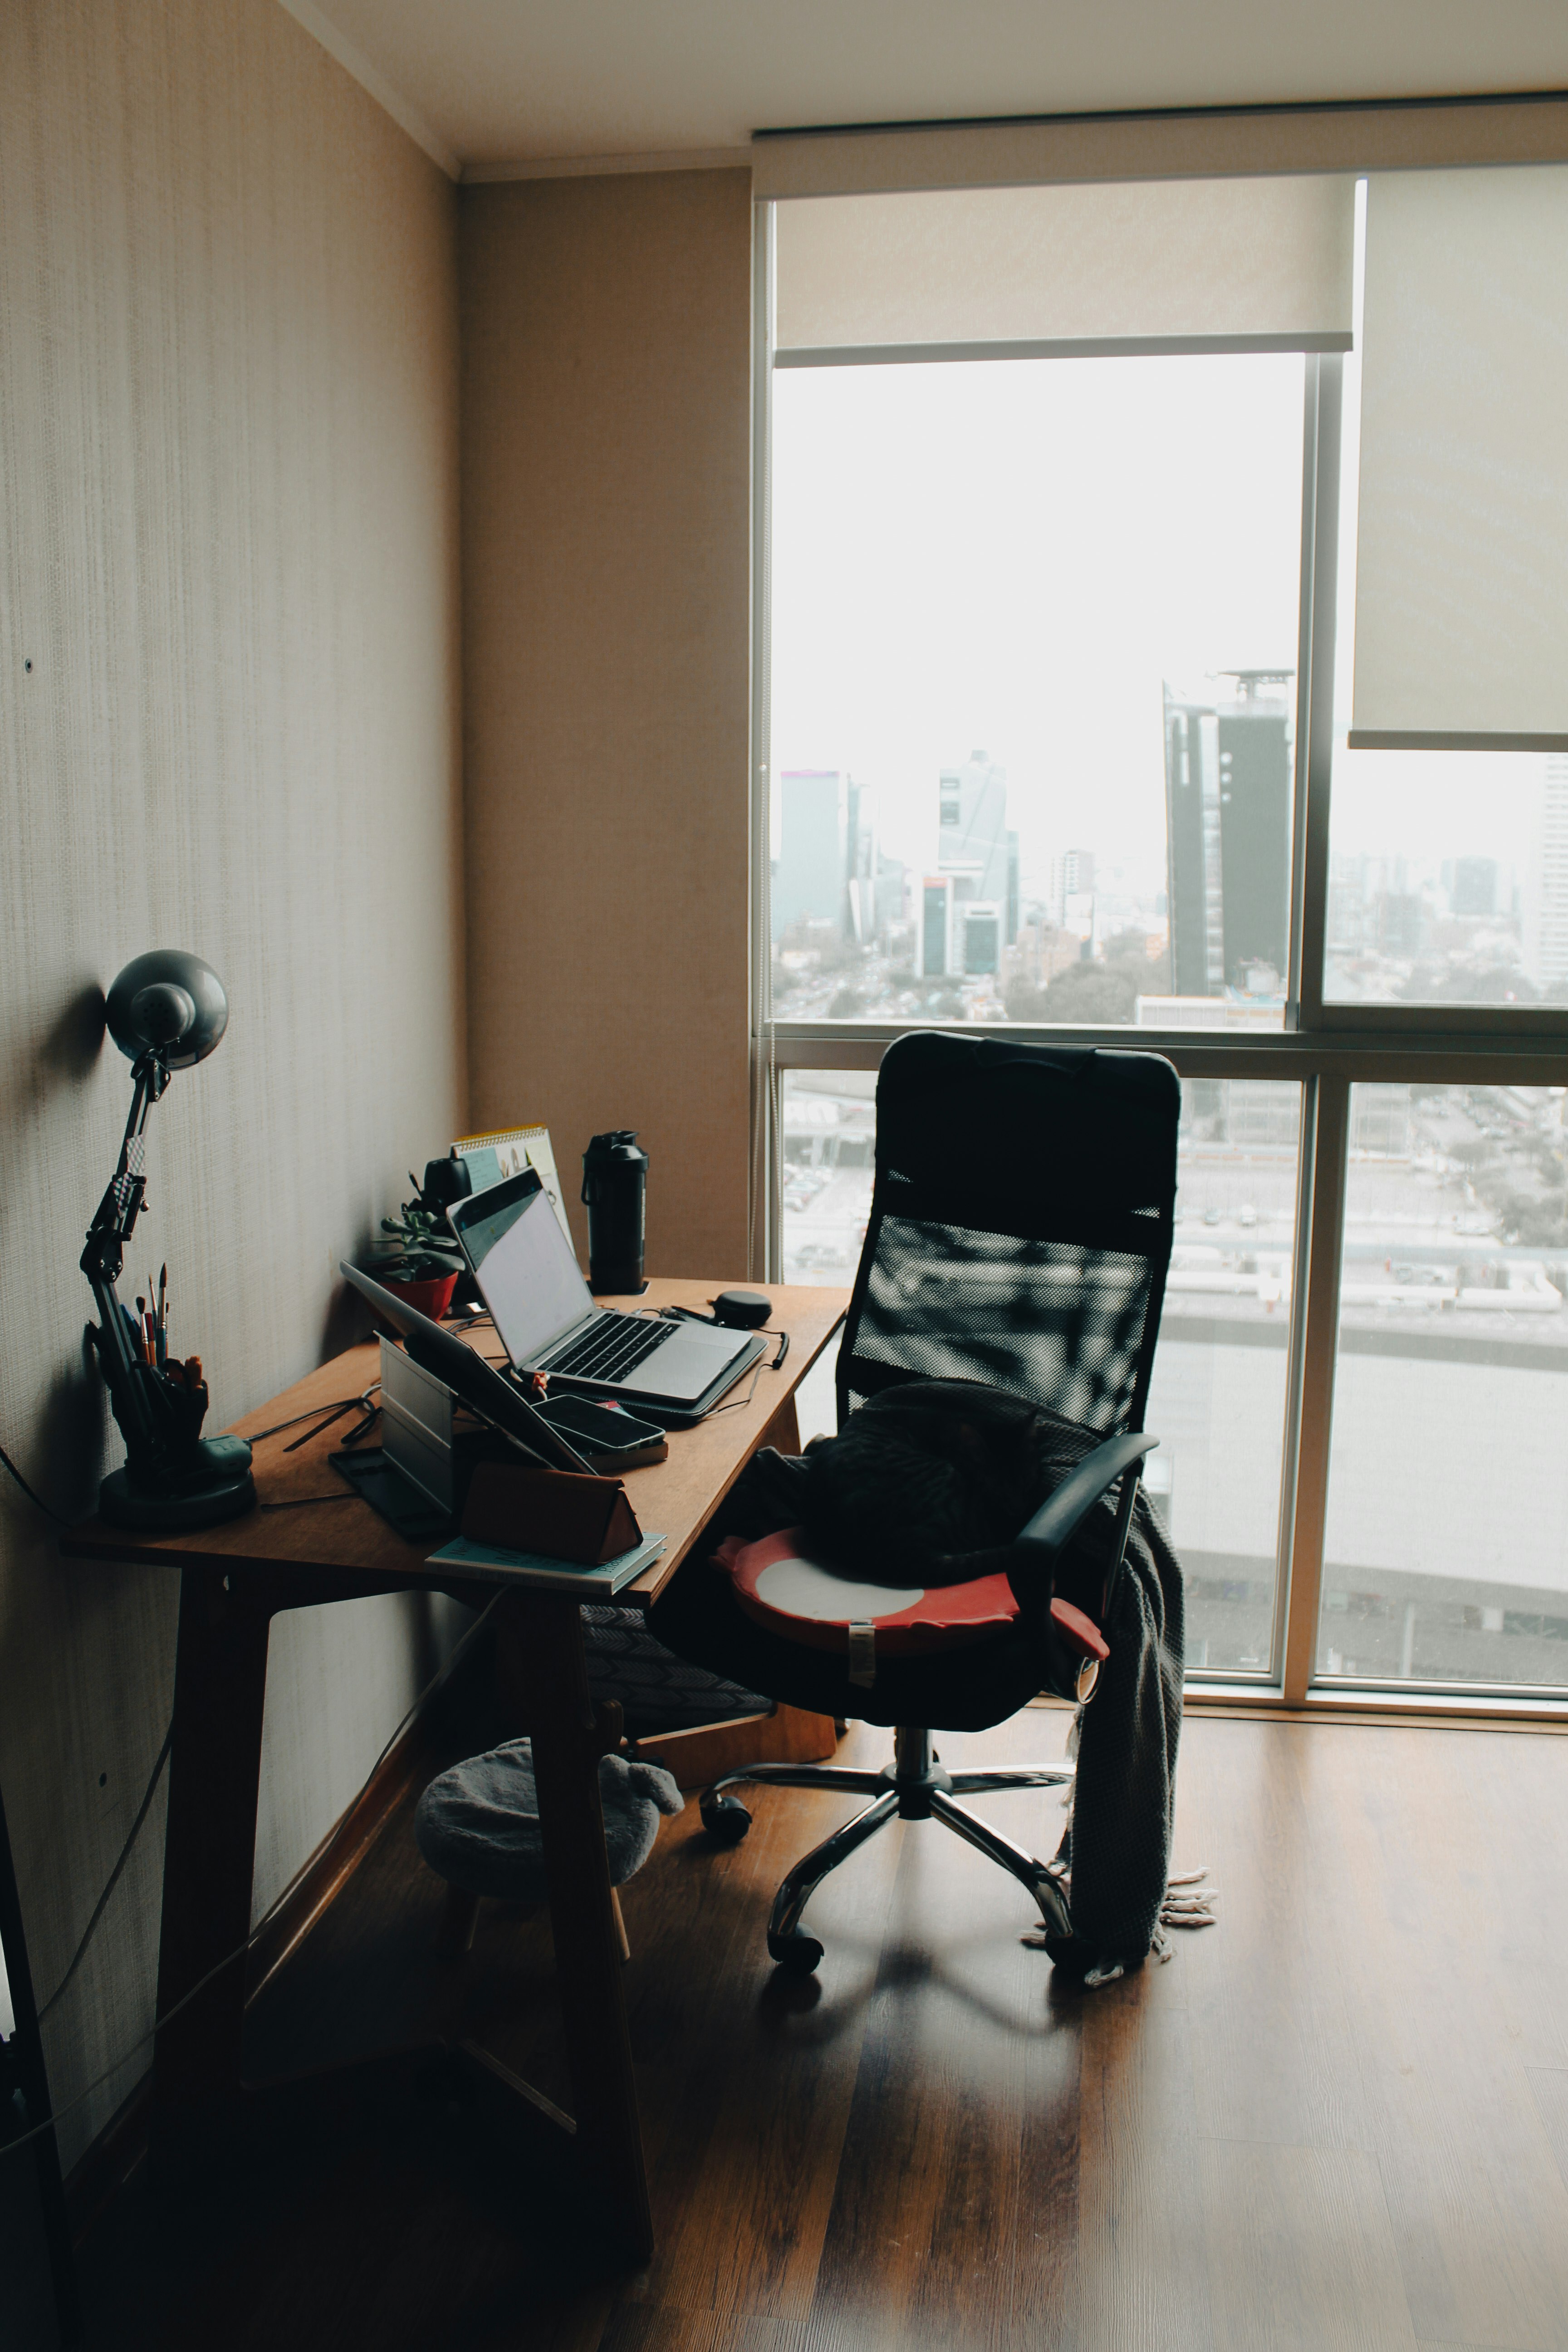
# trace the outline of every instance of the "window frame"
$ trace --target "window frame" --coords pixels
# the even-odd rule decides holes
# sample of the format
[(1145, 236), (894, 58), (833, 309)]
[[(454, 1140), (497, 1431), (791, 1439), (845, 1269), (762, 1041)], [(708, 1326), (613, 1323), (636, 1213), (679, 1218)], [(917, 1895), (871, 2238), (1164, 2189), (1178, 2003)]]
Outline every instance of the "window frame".
[[(1277, 1033), (995, 1024), (986, 1031), (1039, 1044), (1120, 1046), (1164, 1054), (1182, 1077), (1294, 1080), (1303, 1088), (1272, 1660), (1264, 1675), (1188, 1677), (1188, 1703), (1363, 1718), (1568, 1724), (1568, 1691), (1381, 1685), (1315, 1678), (1331, 1455), (1352, 1085), (1357, 1084), (1568, 1085), (1568, 1008), (1335, 1003), (1323, 1001), (1331, 800), (1343, 367), (1338, 354), (1306, 354), (1304, 364), (1301, 576), (1289, 971), (1283, 1028)], [(751, 896), (752, 1183), (749, 1213), (752, 1276), (776, 1284), (782, 1277), (782, 1087), (791, 1070), (874, 1070), (904, 1023), (773, 1020), (770, 1008), (771, 488), (774, 290), (773, 199), (754, 203), (753, 272)]]

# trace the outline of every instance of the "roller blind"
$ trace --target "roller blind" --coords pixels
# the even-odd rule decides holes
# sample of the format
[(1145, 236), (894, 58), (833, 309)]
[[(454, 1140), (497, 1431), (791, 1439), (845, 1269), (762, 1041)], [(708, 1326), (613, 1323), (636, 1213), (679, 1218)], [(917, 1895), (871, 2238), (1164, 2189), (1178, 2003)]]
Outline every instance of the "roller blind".
[(1568, 101), (1540, 92), (1507, 98), (1447, 97), (1419, 103), (1237, 107), (1063, 115), (961, 123), (914, 123), (862, 129), (757, 132), (751, 146), (754, 194), (760, 199), (837, 196), (869, 193), (1329, 173), (1338, 173), (1568, 161)]
[(1352, 747), (1568, 748), (1568, 167), (1378, 175), (1368, 184)]
[(1351, 345), (1353, 183), (1346, 177), (1315, 177), (981, 189), (806, 199), (780, 203), (776, 211), (776, 353), (781, 365), (941, 355), (957, 347), (994, 352), (1226, 348), (1344, 351)]

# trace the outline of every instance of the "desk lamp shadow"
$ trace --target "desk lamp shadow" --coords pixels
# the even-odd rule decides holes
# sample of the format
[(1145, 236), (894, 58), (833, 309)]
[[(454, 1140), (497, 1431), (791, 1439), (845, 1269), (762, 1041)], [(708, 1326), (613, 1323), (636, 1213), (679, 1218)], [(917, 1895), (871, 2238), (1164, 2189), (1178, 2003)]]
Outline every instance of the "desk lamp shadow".
[(101, 1481), (99, 1513), (109, 1523), (145, 1532), (200, 1528), (244, 1514), (256, 1501), (248, 1444), (232, 1436), (204, 1440), (199, 1435), (208, 1397), (200, 1375), (152, 1360), (142, 1331), (115, 1289), (144, 1195), (144, 1130), (150, 1110), (162, 1097), (173, 1073), (194, 1066), (217, 1047), (227, 1024), (227, 1000), (219, 978), (203, 960), (184, 950), (167, 950), (145, 953), (123, 968), (109, 992), (105, 1011), (109, 1034), (132, 1064), (132, 1100), (115, 1172), (92, 1221), (80, 1261), (99, 1309), (100, 1324), (89, 1328), (127, 1454), (126, 1465)]

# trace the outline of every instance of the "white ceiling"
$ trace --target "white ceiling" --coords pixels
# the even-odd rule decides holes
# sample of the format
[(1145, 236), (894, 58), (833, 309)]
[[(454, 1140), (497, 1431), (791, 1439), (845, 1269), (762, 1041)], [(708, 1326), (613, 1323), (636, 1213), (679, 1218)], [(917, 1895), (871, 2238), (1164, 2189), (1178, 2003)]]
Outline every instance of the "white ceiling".
[(744, 143), (754, 128), (1036, 112), (1505, 90), (1568, 86), (1568, 0), (283, 0), (445, 160), (474, 164), (715, 150)]

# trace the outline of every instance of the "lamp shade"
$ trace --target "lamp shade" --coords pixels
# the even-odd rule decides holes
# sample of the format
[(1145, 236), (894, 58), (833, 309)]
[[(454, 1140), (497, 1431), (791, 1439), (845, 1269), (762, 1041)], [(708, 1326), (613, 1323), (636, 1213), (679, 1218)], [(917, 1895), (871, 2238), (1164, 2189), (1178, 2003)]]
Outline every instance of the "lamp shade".
[(150, 950), (123, 967), (108, 993), (106, 1014), (109, 1030), (120, 1050), (132, 1060), (153, 1050), (171, 1071), (190, 1067), (212, 1052), (224, 1035), (228, 1012), (226, 992), (216, 972), (204, 960), (184, 950)]

